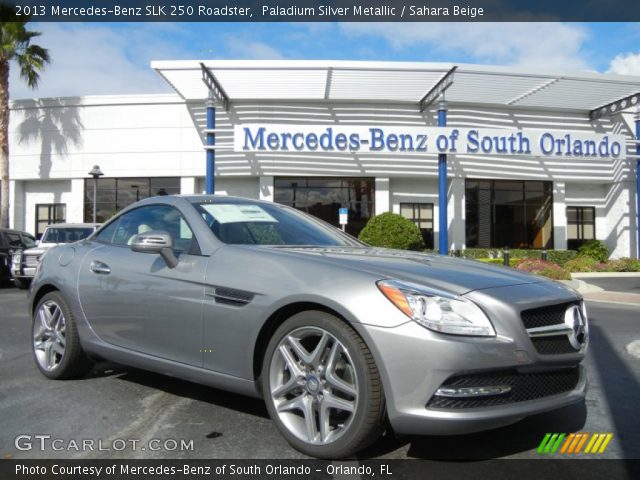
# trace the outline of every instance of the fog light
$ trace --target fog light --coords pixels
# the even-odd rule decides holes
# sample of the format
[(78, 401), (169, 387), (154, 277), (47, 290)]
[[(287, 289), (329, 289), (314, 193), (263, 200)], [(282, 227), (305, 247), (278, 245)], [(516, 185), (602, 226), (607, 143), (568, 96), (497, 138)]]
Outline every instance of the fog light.
[(496, 386), (465, 387), (458, 388), (452, 387), (440, 387), (435, 393), (436, 396), (453, 398), (470, 397), (492, 396), (505, 394), (511, 391), (511, 386), (505, 385), (500, 385)]

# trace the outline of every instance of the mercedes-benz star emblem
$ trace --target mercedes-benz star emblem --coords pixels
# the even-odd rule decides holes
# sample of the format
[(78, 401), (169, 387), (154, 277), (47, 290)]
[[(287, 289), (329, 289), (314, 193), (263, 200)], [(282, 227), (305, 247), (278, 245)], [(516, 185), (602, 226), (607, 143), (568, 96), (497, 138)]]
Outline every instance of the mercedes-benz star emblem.
[(586, 343), (588, 338), (588, 331), (586, 321), (579, 306), (573, 305), (566, 309), (564, 321), (567, 326), (570, 330), (568, 334), (568, 338), (571, 345), (577, 350), (581, 350)]

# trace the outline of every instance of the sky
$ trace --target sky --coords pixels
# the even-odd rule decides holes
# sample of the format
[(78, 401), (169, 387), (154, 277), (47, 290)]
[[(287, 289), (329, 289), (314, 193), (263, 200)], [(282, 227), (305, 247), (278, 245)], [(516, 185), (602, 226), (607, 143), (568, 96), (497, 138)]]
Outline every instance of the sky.
[(27, 98), (119, 94), (172, 93), (171, 88), (150, 67), (151, 60), (218, 59), (293, 59), (378, 60), (489, 64), (569, 72), (590, 71), (634, 75), (640, 76), (640, 23), (473, 23), (148, 23), (32, 23), (29, 28), (43, 33), (36, 41), (50, 51), (51, 63), (42, 74), (39, 88), (32, 92), (19, 78), (17, 68), (12, 64), (10, 90), (12, 99)]

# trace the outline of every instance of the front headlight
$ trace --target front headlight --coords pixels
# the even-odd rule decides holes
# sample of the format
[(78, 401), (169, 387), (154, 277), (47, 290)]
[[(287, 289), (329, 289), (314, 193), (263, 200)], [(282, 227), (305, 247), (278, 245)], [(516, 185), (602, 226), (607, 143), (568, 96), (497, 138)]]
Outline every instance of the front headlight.
[(475, 304), (463, 298), (434, 290), (411, 283), (392, 280), (383, 280), (376, 283), (378, 288), (393, 304), (409, 317), (421, 325), (433, 331), (450, 334), (474, 336), (496, 336), (495, 331), (490, 321), (481, 309)]
[(17, 252), (12, 255), (12, 263), (14, 267), (16, 267), (20, 265), (22, 260), (22, 252)]

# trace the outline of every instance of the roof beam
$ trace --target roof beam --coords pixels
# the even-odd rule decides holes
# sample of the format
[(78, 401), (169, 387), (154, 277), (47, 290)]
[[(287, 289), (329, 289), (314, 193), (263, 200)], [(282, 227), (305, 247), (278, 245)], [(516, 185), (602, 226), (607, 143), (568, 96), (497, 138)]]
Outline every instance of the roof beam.
[(590, 111), (589, 116), (590, 120), (595, 120), (607, 115), (611, 115), (619, 113), (624, 109), (632, 106), (636, 106), (640, 104), (640, 92), (636, 93), (609, 103), (609, 104), (604, 105)]
[(432, 103), (452, 85), (454, 80), (454, 73), (458, 67), (457, 66), (453, 66), (432, 88), (420, 101), (420, 113), (424, 112), (429, 106)]
[(512, 105), (524, 99), (525, 98), (535, 94), (557, 82), (560, 78), (554, 78), (547, 81), (512, 99), (506, 102), (507, 105)]
[(326, 84), (325, 87), (324, 99), (327, 100), (330, 98), (330, 94), (332, 82), (333, 72), (333, 68), (329, 67), (327, 70)]
[(227, 94), (213, 73), (201, 62), (200, 64), (202, 72), (202, 79), (205, 84), (209, 90), (209, 92), (213, 94), (215, 100), (222, 104), (226, 112), (229, 110), (229, 106), (230, 100)]

